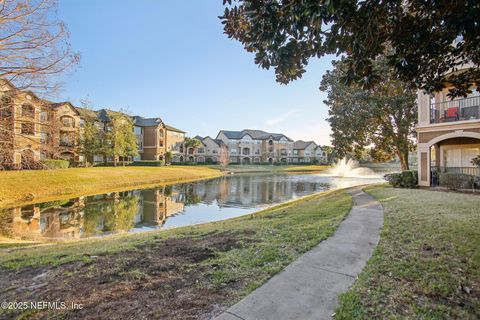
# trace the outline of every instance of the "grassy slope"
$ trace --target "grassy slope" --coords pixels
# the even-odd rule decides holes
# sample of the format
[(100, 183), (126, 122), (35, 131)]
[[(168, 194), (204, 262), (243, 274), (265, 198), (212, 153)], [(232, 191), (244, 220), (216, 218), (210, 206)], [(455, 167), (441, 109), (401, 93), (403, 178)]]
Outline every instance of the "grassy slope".
[(173, 183), (180, 181), (185, 181), (219, 176), (221, 171), (205, 167), (174, 166), (176, 167), (116, 167), (73, 168), (57, 170), (33, 171), (0, 171), (0, 208), (34, 202), (65, 199), (82, 195), (88, 195), (120, 190), (135, 186), (144, 186)]
[[(117, 287), (126, 284), (135, 287), (138, 279), (138, 287), (148, 286), (154, 296), (173, 297), (173, 303), (167, 300), (163, 310), (149, 310), (156, 308), (155, 304), (143, 309), (136, 315), (161, 316), (166, 312), (171, 318), (181, 319), (198, 316), (198, 310), (189, 309), (190, 301), (201, 301), (200, 312), (214, 312), (216, 306), (226, 307), (252, 291), (299, 256), (332, 234), (352, 207), (352, 198), (345, 191), (332, 191), (324, 194), (310, 196), (246, 216), (208, 224), (132, 235), (115, 236), (99, 240), (86, 240), (66, 243), (5, 248), (0, 249), (0, 283), (9, 283), (18, 279), (30, 278), (33, 274), (45, 272), (45, 268), (51, 268), (52, 279), (46, 278), (41, 281), (45, 288), (35, 293), (35, 300), (45, 299), (48, 292), (66, 292), (77, 295), (73, 299), (86, 304), (87, 312), (96, 310), (108, 304), (108, 309), (117, 310), (115, 304), (125, 302), (108, 299), (111, 294), (106, 288)], [(0, 290), (0, 297), (7, 301), (12, 293), (18, 301), (30, 301), (29, 291), (27, 287), (13, 292)], [(89, 283), (90, 281), (101, 285), (82, 294), (75, 287), (75, 283)], [(121, 297), (130, 301), (135, 300), (138, 291), (124, 291)], [(185, 255), (194, 256), (198, 253), (207, 253), (205, 258), (185, 259)], [(189, 301), (182, 302), (178, 292), (188, 292)], [(173, 279), (171, 283), (148, 285), (148, 281), (167, 281)], [(193, 273), (196, 280), (191, 284), (186, 283), (184, 287), (178, 286), (191, 278)], [(159, 262), (154, 261), (163, 255), (168, 256)], [(109, 263), (110, 267), (105, 270), (104, 263)], [(73, 264), (75, 272), (68, 272)], [(164, 274), (165, 266), (172, 266)], [(15, 288), (22, 288), (22, 284), (15, 284)], [(180, 282), (172, 277), (184, 279)], [(49, 301), (57, 297), (49, 296)], [(70, 298), (61, 296), (60, 300)], [(56, 277), (62, 277), (60, 283)], [(21, 274), (25, 271), (29, 276)]]
[[(226, 168), (229, 171), (236, 173), (249, 173), (247, 172), (256, 173), (263, 173), (261, 172), (270, 173), (291, 173), (314, 172), (318, 172), (323, 171), (331, 167), (330, 166), (320, 165), (257, 165), (231, 165)], [(208, 167), (216, 169), (221, 169), (221, 166), (217, 165), (207, 165)]]
[(374, 187), (366, 190), (381, 202), (385, 210), (385, 223), (377, 249), (353, 287), (340, 297), (341, 303), (337, 311), (336, 319), (380, 319), (403, 318), (428, 319), (480, 319), (480, 197), (466, 194), (436, 192), (425, 190), (415, 190)]

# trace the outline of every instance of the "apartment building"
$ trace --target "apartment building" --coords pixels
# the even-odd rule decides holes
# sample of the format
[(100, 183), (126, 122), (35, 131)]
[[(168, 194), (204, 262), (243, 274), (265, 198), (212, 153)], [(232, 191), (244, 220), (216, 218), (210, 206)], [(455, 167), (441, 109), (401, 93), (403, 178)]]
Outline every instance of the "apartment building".
[(326, 161), (326, 154), (314, 141), (299, 141), (295, 142), (284, 134), (276, 133), (271, 133), (260, 130), (245, 129), (241, 131), (233, 131), (221, 130), (214, 139), (208, 136), (204, 137), (199, 136), (193, 137), (201, 142), (201, 146), (194, 148), (188, 148), (184, 150), (185, 155), (178, 158), (173, 162), (182, 162), (184, 161), (201, 163), (206, 162), (218, 162), (220, 151), (223, 150), (228, 153), (229, 162), (233, 164), (263, 164), (267, 163), (271, 164), (280, 163), (310, 163), (318, 161)]
[(327, 153), (321, 149), (321, 147), (317, 145), (314, 141), (308, 141), (298, 140), (293, 143), (293, 157), (292, 162), (297, 163), (309, 163), (314, 161), (325, 162), (327, 161)]
[(82, 161), (81, 156), (78, 151), (78, 146), (80, 119), (78, 111), (68, 102), (54, 103), (37, 97), (33, 92), (19, 90), (6, 81), (1, 81), (0, 86), (0, 120), (1, 124), (0, 141), (0, 166), (8, 168), (27, 168), (33, 165), (38, 161), (45, 158), (64, 159), (72, 161)]
[(227, 150), (227, 147), (223, 141), (219, 139), (214, 139), (208, 136), (202, 137), (197, 135), (193, 138), (201, 142), (200, 146), (196, 148), (187, 148), (184, 150), (186, 153), (185, 157), (186, 161), (192, 162), (203, 163), (215, 163), (219, 162), (222, 150)]
[(171, 152), (172, 155), (178, 153), (174, 146), (183, 143), (185, 136), (185, 132), (181, 130), (168, 125), (163, 122), (161, 118), (145, 118), (138, 116), (133, 116), (135, 134), (137, 136), (139, 155), (138, 160), (165, 160), (165, 152)]
[[(418, 91), (418, 123), (417, 127), (419, 174), (419, 185), (428, 186), (438, 184), (438, 173), (445, 172), (454, 172), (480, 176), (480, 168), (474, 166), (470, 161), (480, 153), (480, 93), (475, 90), (465, 98), (451, 100), (447, 97), (449, 86), (444, 89), (431, 95)], [(462, 72), (462, 68), (455, 72)], [(465, 68), (471, 66), (466, 64)]]
[(233, 131), (221, 130), (218, 134), (216, 138), (224, 142), (228, 149), (230, 159), (230, 163), (248, 164), (255, 163), (267, 163), (271, 164), (278, 163), (287, 163), (292, 162), (293, 152), (293, 140), (283, 134), (274, 133), (270, 133), (260, 130), (245, 129), (241, 131)]

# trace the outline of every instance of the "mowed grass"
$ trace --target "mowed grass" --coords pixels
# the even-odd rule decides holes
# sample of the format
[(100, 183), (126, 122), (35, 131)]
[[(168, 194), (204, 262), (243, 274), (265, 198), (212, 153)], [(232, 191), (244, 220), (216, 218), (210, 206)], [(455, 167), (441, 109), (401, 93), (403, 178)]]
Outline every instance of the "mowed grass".
[(119, 191), (132, 187), (144, 187), (162, 184), (168, 184), (221, 176), (221, 171), (206, 167), (172, 166), (170, 167), (109, 167), (75, 168), (52, 170), (0, 171), (0, 208), (35, 202), (64, 199), (82, 195), (88, 195), (114, 191)]
[[(0, 291), (0, 298), (7, 302), (14, 298), (19, 301), (42, 300), (74, 301), (84, 304), (81, 313), (63, 314), (64, 318), (80, 318), (94, 315), (99, 318), (108, 318), (110, 310), (121, 310), (126, 318), (152, 318), (190, 319), (215, 315), (248, 294), (301, 255), (331, 235), (351, 209), (353, 199), (347, 192), (340, 190), (309, 196), (252, 214), (219, 222), (146, 233), (113, 236), (100, 239), (86, 240), (54, 244), (44, 244), (0, 249), (0, 284), (5, 284), (8, 288)], [(144, 299), (143, 295), (150, 297), (163, 297), (157, 302), (132, 311), (121, 307), (129, 302)], [(31, 278), (40, 279), (42, 286), (33, 293), (29, 288), (35, 286)], [(5, 311), (12, 317), (22, 316), (22, 311)], [(39, 318), (50, 317), (50, 310), (38, 314)], [(109, 298), (117, 295), (116, 299)]]
[[(327, 165), (230, 165), (226, 167), (226, 170), (236, 173), (300, 173), (319, 172), (324, 171), (332, 167)], [(218, 165), (207, 165), (208, 167), (216, 169), (222, 169), (222, 167)]]
[(455, 193), (436, 192), (427, 190), (397, 189), (385, 187), (372, 187), (365, 190), (381, 202), (385, 211), (385, 222), (381, 235), (381, 240), (372, 257), (354, 285), (348, 292), (340, 296), (340, 305), (336, 312), (336, 319), (480, 319), (480, 196)]

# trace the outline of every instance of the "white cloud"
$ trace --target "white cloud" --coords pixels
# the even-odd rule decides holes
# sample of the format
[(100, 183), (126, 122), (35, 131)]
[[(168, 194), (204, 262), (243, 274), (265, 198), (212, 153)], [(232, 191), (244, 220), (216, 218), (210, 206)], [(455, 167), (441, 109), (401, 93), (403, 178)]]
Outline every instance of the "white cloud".
[(287, 120), (294, 115), (298, 113), (298, 110), (296, 109), (292, 109), (290, 110), (277, 116), (277, 117), (269, 119), (266, 122), (266, 126), (271, 127), (272, 127), (278, 124)]

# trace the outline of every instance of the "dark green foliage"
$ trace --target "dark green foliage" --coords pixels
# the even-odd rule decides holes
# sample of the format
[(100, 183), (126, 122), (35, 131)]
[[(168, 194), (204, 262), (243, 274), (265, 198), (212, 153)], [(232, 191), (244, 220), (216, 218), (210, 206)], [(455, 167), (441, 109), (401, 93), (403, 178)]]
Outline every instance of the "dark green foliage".
[(387, 174), (384, 177), (391, 185), (395, 187), (406, 188), (416, 188), (418, 185), (418, 172), (415, 170), (409, 170), (407, 171), (403, 171), (399, 173), (395, 173)]
[[(362, 1), (358, 0), (340, 1), (327, 0), (279, 1), (224, 0), (224, 4), (228, 4), (221, 19), (224, 26), (224, 31), (228, 36), (241, 42), (247, 51), (255, 53), (255, 63), (266, 69), (274, 67), (277, 81), (281, 83), (287, 83), (303, 76), (310, 59), (323, 57), (328, 54), (342, 55), (346, 58), (347, 72), (344, 79), (348, 83), (358, 82), (365, 88), (370, 88), (381, 81), (382, 74), (374, 68), (372, 62), (380, 55), (385, 54), (387, 49), (391, 49), (386, 57), (389, 66), (393, 68), (403, 81), (410, 83), (415, 88), (419, 88), (431, 93), (444, 87), (447, 82), (452, 84), (451, 94), (455, 96), (464, 96), (474, 87), (480, 88), (480, 57), (478, 48), (480, 47), (480, 25), (478, 21), (480, 14), (480, 2), (476, 0), (454, 1), (441, 0), (437, 1), (396, 0), (378, 1)], [(446, 71), (460, 67), (469, 62), (474, 65), (464, 72), (445, 75)]]
[(466, 189), (473, 188), (475, 180), (474, 176), (466, 174), (454, 173), (450, 173), (440, 173), (439, 176), (440, 186), (446, 187), (453, 190)]
[(162, 160), (136, 160), (138, 161), (133, 161), (133, 162), (128, 165), (130, 166), (164, 166), (165, 164), (166, 163)]
[(413, 137), (417, 116), (416, 94), (407, 84), (403, 82), (387, 64), (385, 58), (379, 58), (373, 65), (374, 69), (381, 73), (381, 82), (372, 90), (367, 90), (355, 85), (347, 86), (342, 79), (347, 73), (347, 66), (344, 60), (334, 63), (334, 71), (328, 71), (323, 77), (320, 89), (327, 92), (327, 98), (324, 102), (329, 108), (329, 116), (327, 120), (330, 124), (332, 129), (332, 142), (339, 157), (343, 158), (351, 154), (359, 161), (365, 154), (365, 148), (371, 146), (369, 156), (374, 159), (382, 162), (389, 161), (397, 157), (400, 161), (402, 170), (408, 170), (408, 155), (413, 149), (415, 141)]
[(480, 167), (480, 155), (477, 156), (471, 160), (471, 163), (476, 166)]
[(69, 167), (70, 165), (69, 161), (65, 160), (61, 160), (45, 159), (47, 160), (42, 160), (41, 163), (45, 165), (47, 169), (64, 169)]

